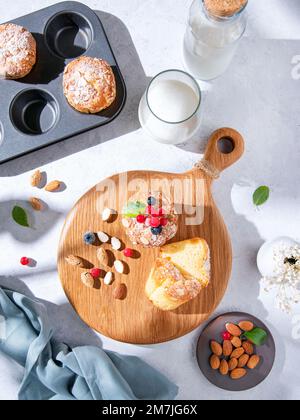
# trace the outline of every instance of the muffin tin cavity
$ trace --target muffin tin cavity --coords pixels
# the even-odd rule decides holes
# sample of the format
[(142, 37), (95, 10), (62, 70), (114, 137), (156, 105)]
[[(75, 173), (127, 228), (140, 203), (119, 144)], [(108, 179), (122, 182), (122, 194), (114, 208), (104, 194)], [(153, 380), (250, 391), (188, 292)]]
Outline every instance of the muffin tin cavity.
[(85, 53), (88, 49), (93, 39), (93, 30), (91, 25), (87, 19), (80, 14), (72, 12), (64, 12), (58, 14), (52, 18), (50, 20), (46, 26), (45, 33), (45, 39), (49, 49), (58, 56), (62, 58), (75, 58)]
[[(18, 80), (10, 80), (0, 79), (0, 163), (7, 161), (78, 134), (101, 126), (110, 122), (121, 112), (126, 100), (126, 86), (101, 22), (95, 12), (88, 7), (78, 2), (66, 1), (16, 19), (12, 23), (23, 26), (31, 32), (37, 43), (37, 62), (28, 76)], [(63, 74), (65, 66), (73, 59), (83, 55), (100, 58), (108, 62), (112, 69), (116, 80), (116, 99), (110, 107), (96, 114), (83, 114), (78, 112), (69, 105), (64, 95), (63, 88)]]
[(23, 91), (15, 97), (12, 103), (10, 111), (10, 118), (15, 127), (25, 134), (32, 135), (37, 135), (46, 133), (53, 128), (58, 119), (59, 111), (59, 105), (53, 96), (46, 91), (35, 89), (31, 89)]

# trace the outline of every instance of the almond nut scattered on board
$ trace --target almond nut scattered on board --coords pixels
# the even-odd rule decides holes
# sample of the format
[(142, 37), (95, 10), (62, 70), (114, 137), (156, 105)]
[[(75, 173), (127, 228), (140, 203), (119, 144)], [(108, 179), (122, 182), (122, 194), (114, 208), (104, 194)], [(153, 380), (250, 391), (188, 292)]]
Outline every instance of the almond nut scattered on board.
[(220, 357), (222, 355), (223, 349), (222, 351), (222, 346), (217, 342), (215, 341), (211, 341), (210, 345), (212, 353), (215, 354), (215, 355)]
[(230, 357), (230, 358), (234, 358), (238, 359), (243, 355), (245, 351), (243, 347), (239, 347), (241, 348), (236, 348), (232, 353)]
[(126, 298), (127, 294), (127, 288), (125, 284), (124, 283), (120, 283), (122, 284), (117, 285), (113, 291), (113, 297), (118, 300), (124, 300)]
[(116, 250), (120, 250), (122, 246), (121, 242), (118, 238), (114, 237), (112, 237), (111, 240), (111, 244), (113, 249)]
[(247, 332), (249, 332), (253, 330), (254, 328), (254, 324), (252, 322), (248, 321), (241, 321), (239, 324), (239, 328), (244, 331)]
[(223, 345), (223, 355), (226, 357), (230, 356), (233, 350), (233, 347), (231, 341), (227, 340), (224, 340)]
[(226, 325), (226, 329), (231, 335), (239, 337), (242, 333), (242, 332), (238, 326), (234, 324), (230, 323), (227, 323)]
[(61, 186), (61, 182), (57, 180), (55, 180), (50, 182), (46, 185), (45, 189), (46, 191), (51, 192), (57, 191), (60, 187)]
[(233, 359), (230, 359), (228, 363), (229, 369), (229, 371), (231, 371), (237, 368), (238, 366), (238, 360), (235, 358), (231, 358)]
[(101, 231), (97, 232), (97, 235), (101, 243), (107, 243), (109, 240), (109, 236), (104, 232)]
[(229, 367), (227, 361), (224, 359), (223, 359), (220, 364), (220, 366), (219, 370), (221, 374), (221, 375), (225, 376), (227, 375), (229, 371)]
[(94, 284), (94, 278), (92, 276), (89, 272), (85, 272), (81, 274), (81, 280), (84, 285), (89, 288), (93, 288)]
[(116, 214), (116, 211), (109, 208), (104, 208), (101, 215), (103, 221), (108, 222), (112, 218), (113, 214)]
[(238, 337), (233, 337), (231, 341), (232, 345), (236, 348), (238, 348), (242, 346), (242, 342), (240, 338)]
[(219, 357), (214, 354), (213, 354), (210, 359), (210, 365), (213, 370), (218, 370), (220, 367), (221, 362), (220, 361)]
[(43, 207), (42, 204), (42, 203), (39, 198), (34, 197), (30, 197), (29, 200), (29, 202), (34, 210), (37, 211), (41, 211)]
[(83, 268), (83, 265), (84, 267), (83, 261), (80, 257), (72, 255), (69, 255), (69, 256), (65, 258), (66, 262), (71, 265), (73, 266), (77, 266), (78, 267)]
[(246, 366), (249, 360), (250, 356), (246, 354), (244, 354), (239, 358), (238, 363), (238, 368), (242, 368)]
[(109, 271), (110, 272), (107, 272), (104, 278), (104, 284), (107, 285), (111, 285), (114, 279), (113, 274), (113, 273)]
[(119, 260), (115, 260), (114, 263), (114, 267), (115, 269), (118, 273), (123, 274), (124, 272), (124, 264), (123, 262)]
[(251, 356), (252, 354), (253, 356), (254, 351), (254, 347), (252, 343), (248, 341), (244, 341), (246, 342), (243, 342), (242, 346), (244, 349), (246, 353), (247, 354)]
[(260, 361), (260, 357), (257, 355), (252, 355), (250, 358), (250, 359), (247, 364), (247, 367), (252, 370), (256, 368), (258, 365)]
[(40, 171), (41, 170), (37, 170), (31, 175), (30, 182), (31, 186), (34, 187), (38, 187), (40, 184), (42, 180), (42, 175)]
[(242, 368), (237, 368), (232, 371), (231, 372), (230, 377), (231, 375), (231, 379), (236, 380), (243, 378), (247, 373), (246, 369)]
[(99, 248), (97, 251), (96, 256), (97, 254), (97, 258), (102, 265), (107, 266), (109, 261), (108, 255), (105, 249), (103, 248)]

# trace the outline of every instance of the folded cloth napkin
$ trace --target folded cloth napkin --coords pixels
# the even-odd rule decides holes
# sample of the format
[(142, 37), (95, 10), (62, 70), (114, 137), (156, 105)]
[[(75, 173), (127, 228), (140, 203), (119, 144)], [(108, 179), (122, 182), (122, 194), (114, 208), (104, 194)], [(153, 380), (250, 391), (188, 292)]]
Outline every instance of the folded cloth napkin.
[(19, 400), (139, 400), (162, 400), (174, 399), (178, 390), (176, 386), (168, 381), (164, 376), (137, 357), (124, 356), (95, 347), (89, 346), (78, 347), (72, 349), (65, 344), (56, 342), (53, 338), (53, 330), (44, 305), (39, 301), (10, 290), (0, 288), (0, 350), (12, 358), (26, 369), (19, 393)]

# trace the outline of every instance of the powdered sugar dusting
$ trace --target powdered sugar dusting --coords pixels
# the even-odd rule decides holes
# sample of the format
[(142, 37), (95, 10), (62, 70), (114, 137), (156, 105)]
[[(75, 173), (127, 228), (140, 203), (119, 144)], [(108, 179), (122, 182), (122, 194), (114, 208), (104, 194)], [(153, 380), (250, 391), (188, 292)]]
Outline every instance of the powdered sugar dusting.
[(114, 101), (116, 94), (116, 88), (114, 75), (111, 68), (106, 61), (97, 58), (85, 57), (80, 57), (72, 62), (66, 67), (64, 75), (64, 91), (67, 98), (71, 105), (82, 112), (98, 112), (102, 109), (107, 108)]
[(5, 24), (0, 26), (0, 75), (4, 77), (13, 78), (18, 78), (23, 77), (30, 72), (36, 60), (36, 43), (31, 33), (22, 27), (14, 24)]

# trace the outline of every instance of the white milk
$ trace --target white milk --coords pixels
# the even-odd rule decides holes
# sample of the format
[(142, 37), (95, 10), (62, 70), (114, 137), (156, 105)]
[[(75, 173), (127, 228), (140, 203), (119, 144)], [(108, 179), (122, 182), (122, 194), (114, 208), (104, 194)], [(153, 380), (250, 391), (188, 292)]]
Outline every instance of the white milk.
[[(185, 141), (192, 136), (198, 127), (200, 122), (199, 112), (200, 96), (199, 90), (180, 80), (162, 78), (158, 78), (153, 80), (148, 90), (142, 99), (139, 111), (139, 115), (142, 127), (156, 140), (164, 143), (177, 144)], [(191, 77), (182, 72), (183, 77)]]
[(196, 78), (202, 80), (211, 80), (223, 74), (230, 64), (237, 48), (239, 40), (245, 31), (246, 23), (246, 19), (243, 12), (233, 16), (224, 18), (215, 18), (207, 13), (205, 9), (205, 5), (199, 0), (195, 0), (191, 7), (189, 20), (184, 38), (183, 55), (186, 68)]

